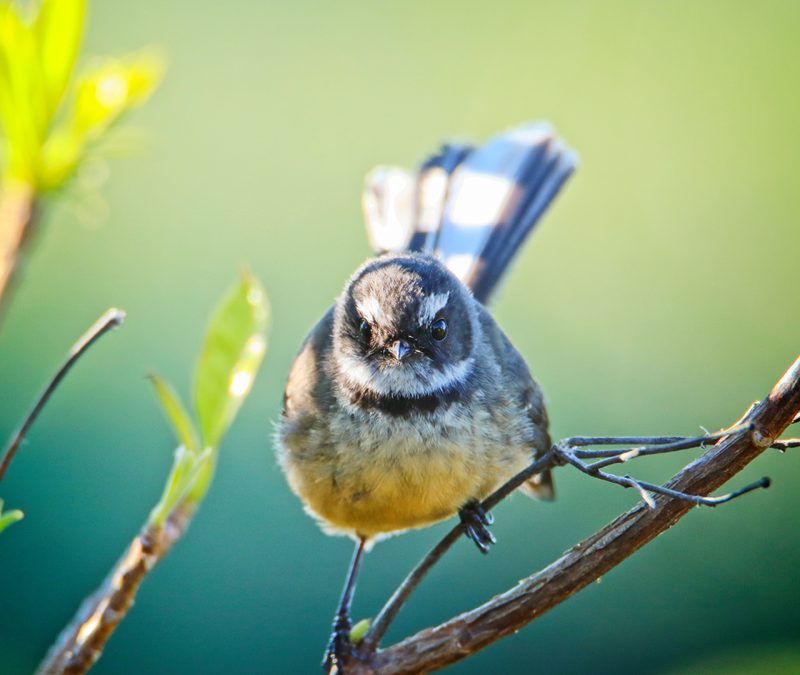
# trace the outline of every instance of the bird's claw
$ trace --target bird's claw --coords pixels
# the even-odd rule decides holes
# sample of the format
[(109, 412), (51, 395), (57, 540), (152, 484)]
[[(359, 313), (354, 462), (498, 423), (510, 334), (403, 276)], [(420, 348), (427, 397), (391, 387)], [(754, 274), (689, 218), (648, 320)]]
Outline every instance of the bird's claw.
[(344, 671), (343, 666), (343, 661), (353, 652), (353, 645), (350, 639), (350, 628), (349, 621), (335, 624), (322, 664), (322, 669), (329, 674), (343, 675)]
[(464, 528), (466, 536), (473, 541), (481, 553), (485, 554), (489, 552), (490, 546), (496, 543), (496, 539), (488, 528), (494, 521), (492, 515), (486, 512), (477, 500), (470, 500), (459, 510), (459, 516)]

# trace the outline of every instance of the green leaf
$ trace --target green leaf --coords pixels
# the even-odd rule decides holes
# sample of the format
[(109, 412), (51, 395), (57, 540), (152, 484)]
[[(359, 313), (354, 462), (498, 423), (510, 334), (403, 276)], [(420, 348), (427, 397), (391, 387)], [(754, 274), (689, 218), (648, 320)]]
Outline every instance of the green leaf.
[(76, 97), (70, 127), (75, 136), (89, 139), (98, 137), (125, 112), (144, 103), (158, 86), (163, 78), (165, 67), (165, 60), (154, 50), (146, 50), (120, 59), (107, 59), (97, 63), (83, 72), (78, 78), (76, 84)]
[(42, 149), (38, 185), (43, 190), (50, 190), (61, 186), (73, 173), (83, 157), (84, 148), (82, 140), (75, 135), (67, 132), (63, 129), (58, 129), (49, 136)]
[(371, 619), (363, 619), (359, 621), (351, 628), (349, 636), (352, 643), (357, 644), (363, 639), (370, 627), (371, 623)]
[(86, 10), (86, 0), (44, 0), (34, 26), (38, 37), (40, 57), (44, 85), (51, 113), (54, 113), (64, 96), (77, 56), (82, 36)]
[(198, 455), (191, 472), (187, 478), (185, 487), (179, 498), (191, 504), (199, 504), (204, 497), (214, 476), (216, 466), (217, 452), (215, 448), (209, 447)]
[(229, 294), (213, 315), (206, 333), (205, 343), (195, 371), (194, 399), (203, 441), (205, 447), (218, 447), (220, 440), (231, 423), (244, 399), (249, 392), (259, 366), (266, 350), (266, 333), (269, 316), (266, 294), (258, 281), (248, 274), (244, 274), (240, 282)]
[(7, 164), (5, 171), (8, 177), (33, 184), (38, 163), (38, 154), (50, 119), (41, 74), (38, 50), (37, 37), (32, 27), (25, 22), (13, 5), (7, 4), (0, 9), (0, 109), (0, 115), (7, 146)]
[[(22, 3), (11, 0), (0, 0), (0, 130), (4, 147), (0, 147), (0, 157), (3, 161), (1, 180), (22, 182), (41, 192), (56, 190), (69, 179), (94, 146), (125, 113), (145, 102), (162, 81), (166, 61), (156, 50), (149, 49), (121, 58), (97, 61), (77, 77), (73, 77), (87, 11), (87, 0), (44, 0)], [(71, 100), (56, 126), (54, 121), (68, 92)]]
[(160, 376), (154, 374), (149, 376), (163, 409), (172, 425), (178, 439), (190, 452), (197, 453), (200, 449), (197, 434), (192, 421), (177, 394)]
[(24, 515), (22, 511), (18, 510), (14, 510), (4, 513), (2, 512), (3, 506), (3, 501), (0, 499), (0, 533), (10, 525), (22, 519)]
[(150, 514), (150, 523), (161, 527), (178, 506), (196, 508), (204, 497), (214, 476), (219, 442), (249, 391), (266, 349), (266, 334), (269, 312), (265, 292), (257, 280), (245, 273), (238, 285), (232, 289), (213, 315), (206, 333), (205, 343), (195, 373), (195, 404), (200, 422), (203, 440), (202, 451), (192, 421), (174, 391), (158, 376), (150, 376), (164, 409), (183, 445), (176, 450), (172, 468), (159, 501)]
[(65, 183), (91, 150), (96, 149), (98, 143), (107, 138), (110, 128), (127, 112), (145, 102), (157, 87), (163, 77), (166, 61), (154, 50), (145, 50), (122, 59), (107, 59), (96, 63), (85, 71), (76, 79), (74, 100), (68, 110), (63, 121), (52, 131), (42, 147), (38, 179), (38, 185), (44, 191), (56, 189)]
[(159, 526), (163, 525), (172, 510), (186, 491), (191, 476), (194, 471), (198, 459), (198, 455), (188, 450), (185, 446), (181, 445), (175, 450), (173, 464), (160, 500), (151, 512), (149, 521)]

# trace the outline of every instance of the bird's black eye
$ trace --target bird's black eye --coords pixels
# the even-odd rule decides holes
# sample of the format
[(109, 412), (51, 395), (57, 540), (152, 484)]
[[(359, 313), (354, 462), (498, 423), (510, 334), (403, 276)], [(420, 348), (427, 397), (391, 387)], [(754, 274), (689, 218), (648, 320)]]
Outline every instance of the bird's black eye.
[(367, 321), (362, 319), (359, 326), (359, 332), (362, 339), (366, 342), (370, 341), (371, 335), (371, 326)]
[(447, 332), (447, 322), (443, 319), (438, 319), (431, 324), (431, 334), (434, 339), (438, 341), (444, 340), (446, 336)]

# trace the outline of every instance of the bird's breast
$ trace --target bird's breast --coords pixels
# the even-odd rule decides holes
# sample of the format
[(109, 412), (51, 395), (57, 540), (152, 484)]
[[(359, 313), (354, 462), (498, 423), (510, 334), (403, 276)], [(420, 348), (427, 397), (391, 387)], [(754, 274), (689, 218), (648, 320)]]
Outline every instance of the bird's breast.
[(487, 410), (456, 402), (427, 413), (406, 416), (373, 410), (369, 412), (341, 411), (330, 419), (325, 441), (326, 450), (312, 453), (314, 461), (299, 461), (286, 468), (294, 489), (305, 501), (310, 511), (332, 529), (369, 536), (421, 526), (452, 516), (468, 499), (482, 498), (527, 461), (524, 448), (508, 454), (508, 461), (498, 461), (503, 432)]

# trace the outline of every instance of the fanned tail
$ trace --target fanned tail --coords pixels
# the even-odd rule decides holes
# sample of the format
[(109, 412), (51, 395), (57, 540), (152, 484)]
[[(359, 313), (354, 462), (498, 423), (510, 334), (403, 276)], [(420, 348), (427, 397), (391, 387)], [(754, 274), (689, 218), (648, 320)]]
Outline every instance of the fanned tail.
[(363, 204), (370, 242), (376, 252), (412, 250), (436, 255), (468, 286), (479, 301), (487, 302), (509, 264), (577, 164), (575, 152), (569, 151), (546, 122), (525, 125), (497, 136), (478, 148), (466, 145), (449, 144), (421, 165), (415, 174), (396, 168), (378, 167), (367, 176)]

